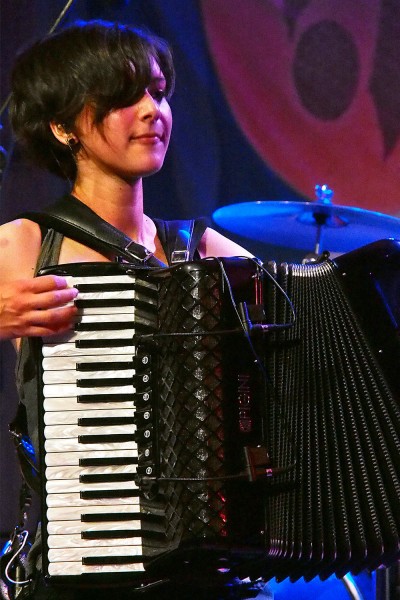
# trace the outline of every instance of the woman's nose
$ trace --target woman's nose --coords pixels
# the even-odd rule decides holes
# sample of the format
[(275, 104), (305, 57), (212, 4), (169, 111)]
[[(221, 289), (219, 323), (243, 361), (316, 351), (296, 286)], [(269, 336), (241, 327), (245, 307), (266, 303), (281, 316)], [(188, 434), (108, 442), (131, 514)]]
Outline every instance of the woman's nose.
[(140, 113), (143, 118), (149, 118), (147, 117), (156, 118), (160, 115), (160, 109), (159, 104), (154, 97), (150, 94), (148, 90), (145, 90), (143, 97), (139, 101), (140, 109), (141, 113)]

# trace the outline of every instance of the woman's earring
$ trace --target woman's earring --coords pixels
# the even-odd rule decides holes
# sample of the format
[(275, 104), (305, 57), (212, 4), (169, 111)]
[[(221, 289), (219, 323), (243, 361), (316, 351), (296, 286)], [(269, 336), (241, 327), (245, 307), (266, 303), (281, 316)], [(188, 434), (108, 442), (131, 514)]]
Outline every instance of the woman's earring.
[(71, 152), (73, 152), (73, 147), (77, 145), (78, 144), (78, 140), (72, 135), (70, 135), (64, 139)]
[(78, 142), (77, 141), (73, 135), (71, 135), (66, 138), (66, 143), (69, 145), (74, 145)]

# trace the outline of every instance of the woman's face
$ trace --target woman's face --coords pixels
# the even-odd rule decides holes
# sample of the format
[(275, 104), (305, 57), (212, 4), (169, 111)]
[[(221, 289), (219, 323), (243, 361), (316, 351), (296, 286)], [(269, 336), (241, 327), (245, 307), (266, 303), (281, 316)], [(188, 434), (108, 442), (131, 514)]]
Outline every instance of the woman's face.
[(80, 147), (77, 157), (78, 175), (88, 173), (87, 169), (95, 174), (100, 172), (123, 178), (127, 181), (156, 173), (162, 166), (169, 142), (172, 125), (172, 116), (170, 107), (165, 95), (166, 82), (163, 74), (158, 64), (153, 59), (152, 70), (152, 79), (143, 96), (136, 104), (111, 111), (100, 124), (93, 124), (93, 108), (87, 105), (77, 118), (74, 131), (80, 143)]

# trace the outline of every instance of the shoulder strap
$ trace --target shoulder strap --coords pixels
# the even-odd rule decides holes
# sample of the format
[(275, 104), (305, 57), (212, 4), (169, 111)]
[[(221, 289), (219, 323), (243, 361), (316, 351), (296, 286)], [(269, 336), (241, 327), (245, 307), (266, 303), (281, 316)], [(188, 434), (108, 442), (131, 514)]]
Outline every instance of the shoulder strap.
[(208, 225), (207, 219), (202, 217), (193, 220), (180, 220), (166, 221), (158, 219), (153, 219), (157, 227), (159, 237), (170, 265), (190, 260), (193, 260), (199, 243)]
[(43, 226), (54, 229), (67, 236), (96, 250), (113, 250), (119, 256), (127, 260), (136, 262), (143, 266), (154, 267), (166, 266), (160, 261), (154, 257), (152, 253), (143, 246), (135, 242), (123, 233), (105, 221), (87, 206), (72, 196), (65, 196), (56, 203), (46, 208), (44, 212), (25, 212), (18, 217), (29, 219)]

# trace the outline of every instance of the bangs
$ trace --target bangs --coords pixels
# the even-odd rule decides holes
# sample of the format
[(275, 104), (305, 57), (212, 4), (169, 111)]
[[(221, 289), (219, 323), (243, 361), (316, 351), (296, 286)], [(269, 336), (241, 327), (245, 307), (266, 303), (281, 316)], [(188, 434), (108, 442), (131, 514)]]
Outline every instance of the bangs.
[(89, 95), (87, 100), (94, 108), (95, 122), (99, 123), (110, 110), (125, 107), (136, 103), (143, 95), (152, 80), (153, 60), (158, 64), (166, 80), (166, 97), (168, 98), (172, 95), (175, 79), (171, 53), (168, 46), (163, 40), (139, 30), (116, 24), (112, 24), (108, 27), (102, 29), (103, 38), (103, 51), (99, 56), (99, 68), (95, 72), (97, 76), (95, 81), (91, 82)]

